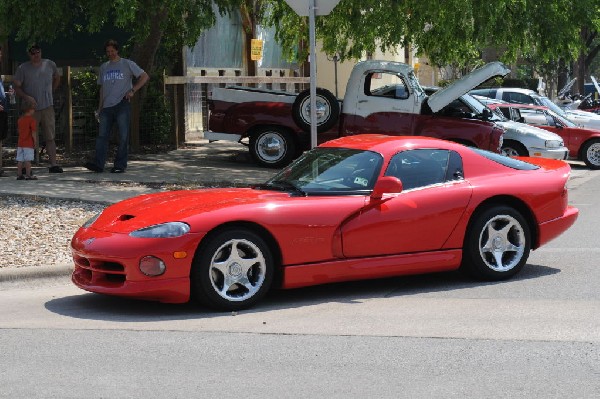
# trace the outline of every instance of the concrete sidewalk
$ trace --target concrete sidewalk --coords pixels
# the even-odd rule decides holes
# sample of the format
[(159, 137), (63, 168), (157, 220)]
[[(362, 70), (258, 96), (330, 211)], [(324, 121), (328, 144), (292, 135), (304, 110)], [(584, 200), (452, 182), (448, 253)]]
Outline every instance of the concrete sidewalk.
[(113, 203), (134, 196), (164, 190), (163, 186), (180, 185), (191, 188), (195, 186), (244, 186), (264, 182), (279, 170), (260, 167), (253, 163), (246, 146), (232, 142), (209, 142), (204, 139), (187, 144), (185, 148), (162, 154), (132, 155), (126, 172), (122, 174), (109, 174), (111, 165), (107, 164), (105, 173), (90, 172), (82, 166), (64, 167), (64, 174), (50, 174), (47, 167), (33, 167), (34, 174), (38, 177), (38, 181), (16, 181), (16, 167), (3, 168), (8, 176), (0, 178), (0, 196), (21, 195), (88, 201), (106, 203)]
[[(210, 143), (205, 139), (186, 144), (185, 148), (172, 151), (164, 154), (132, 155), (126, 173), (113, 175), (109, 171), (112, 165), (107, 164), (105, 173), (96, 173), (89, 171), (82, 166), (64, 167), (64, 174), (50, 174), (47, 167), (34, 167), (34, 173), (39, 179), (35, 181), (16, 181), (16, 167), (4, 167), (7, 177), (0, 177), (0, 196), (18, 196), (41, 197), (87, 201), (110, 204), (138, 195), (167, 190), (170, 185), (180, 185), (188, 188), (214, 186), (244, 186), (264, 182), (279, 170), (260, 167), (252, 162), (246, 146), (230, 142), (216, 142)], [(5, 284), (45, 278), (63, 278), (71, 274), (73, 265), (59, 265), (0, 269), (0, 283)]]

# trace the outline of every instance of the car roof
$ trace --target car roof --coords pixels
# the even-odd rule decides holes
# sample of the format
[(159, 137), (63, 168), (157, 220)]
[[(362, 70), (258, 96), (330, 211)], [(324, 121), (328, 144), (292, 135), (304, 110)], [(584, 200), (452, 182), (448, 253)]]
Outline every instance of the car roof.
[(335, 139), (322, 144), (318, 147), (337, 147), (373, 151), (380, 153), (385, 156), (390, 156), (402, 150), (424, 148), (436, 148), (453, 150), (458, 151), (464, 147), (457, 143), (430, 137), (418, 136), (391, 136), (379, 134), (359, 134)]
[(544, 106), (516, 103), (508, 103), (504, 102), (506, 103), (489, 104), (488, 107), (492, 108), (503, 107), (510, 107), (524, 109), (531, 109), (546, 110), (549, 108), (545, 106)]

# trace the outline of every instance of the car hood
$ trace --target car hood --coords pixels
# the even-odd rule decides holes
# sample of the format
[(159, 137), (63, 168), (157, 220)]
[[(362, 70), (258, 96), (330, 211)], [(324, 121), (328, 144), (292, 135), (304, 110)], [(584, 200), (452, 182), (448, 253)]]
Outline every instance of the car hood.
[(568, 119), (572, 122), (581, 127), (589, 129), (600, 130), (600, 115), (595, 114), (587, 111), (577, 110), (565, 110)]
[(511, 72), (502, 62), (492, 62), (479, 68), (448, 86), (436, 92), (428, 98), (428, 105), (434, 113), (439, 111), (450, 103), (479, 85), (489, 79), (498, 76), (504, 76)]
[(106, 208), (99, 217), (92, 225), (92, 229), (116, 233), (127, 233), (142, 228), (163, 223), (177, 221), (188, 222), (194, 216), (216, 212), (228, 208), (230, 212), (246, 216), (263, 204), (280, 200), (289, 200), (291, 194), (284, 192), (278, 192), (259, 190), (248, 188), (223, 188), (215, 189), (188, 190), (164, 192), (139, 196), (122, 201)]
[(555, 140), (564, 141), (558, 134), (539, 128), (523, 123), (508, 120), (495, 123), (499, 125), (505, 129), (504, 139), (518, 139), (523, 136), (529, 136), (538, 138), (542, 140)]

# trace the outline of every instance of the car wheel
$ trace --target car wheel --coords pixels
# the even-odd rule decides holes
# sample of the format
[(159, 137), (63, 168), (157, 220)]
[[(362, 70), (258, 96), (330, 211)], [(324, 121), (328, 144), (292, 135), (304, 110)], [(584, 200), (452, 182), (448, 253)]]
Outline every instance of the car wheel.
[[(340, 109), (339, 103), (336, 97), (328, 90), (321, 88), (316, 88), (316, 116), (317, 132), (322, 133), (332, 128), (338, 120)], [(310, 90), (308, 89), (298, 94), (292, 107), (292, 116), (297, 126), (306, 132), (310, 132), (311, 128), (310, 115)]]
[(501, 153), (506, 156), (529, 156), (529, 152), (527, 150), (525, 146), (518, 142), (513, 140), (504, 140), (501, 150)]
[(495, 206), (476, 213), (465, 237), (465, 242), (463, 250), (463, 268), (475, 278), (494, 281), (510, 278), (523, 268), (528, 258), (531, 247), (530, 229), (524, 217), (513, 208), (505, 206)]
[(595, 139), (590, 141), (586, 142), (581, 151), (582, 159), (585, 163), (590, 169), (600, 169), (600, 140)]
[(262, 166), (274, 168), (279, 168), (288, 165), (294, 158), (296, 154), (296, 142), (293, 136), (288, 130), (277, 127), (269, 127), (260, 129), (250, 136), (250, 153), (255, 162)]
[(238, 310), (247, 308), (253, 305), (265, 295), (269, 289), (273, 280), (274, 270), (274, 263), (272, 254), (266, 242), (258, 235), (250, 231), (241, 229), (230, 229), (217, 234), (201, 246), (195, 259), (191, 275), (192, 293), (197, 300), (213, 308), (224, 310)]

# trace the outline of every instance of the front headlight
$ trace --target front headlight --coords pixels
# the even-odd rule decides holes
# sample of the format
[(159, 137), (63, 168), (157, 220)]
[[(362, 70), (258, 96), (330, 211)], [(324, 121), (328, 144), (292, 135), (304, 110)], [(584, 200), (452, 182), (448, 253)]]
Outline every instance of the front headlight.
[(82, 226), (83, 228), (87, 228), (91, 226), (100, 216), (102, 213), (101, 211), (94, 216), (86, 221)]
[(546, 140), (545, 143), (545, 147), (548, 148), (559, 148), (563, 146), (564, 144), (564, 142), (560, 140)]
[(181, 222), (167, 222), (169, 223), (160, 224), (139, 229), (128, 234), (133, 237), (142, 238), (169, 238), (182, 236), (190, 231), (190, 228), (188, 224)]

